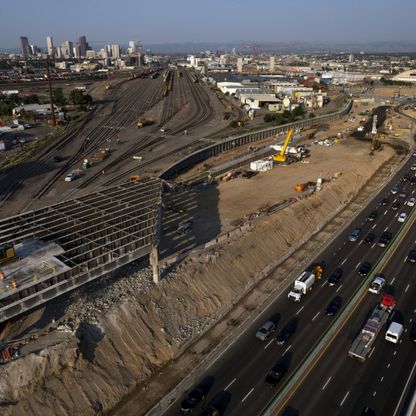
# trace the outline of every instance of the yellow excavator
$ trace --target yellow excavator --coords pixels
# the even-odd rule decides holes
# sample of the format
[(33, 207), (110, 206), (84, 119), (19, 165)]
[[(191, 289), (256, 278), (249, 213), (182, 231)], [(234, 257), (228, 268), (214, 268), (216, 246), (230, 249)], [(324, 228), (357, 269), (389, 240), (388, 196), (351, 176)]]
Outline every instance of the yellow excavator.
[(286, 153), (286, 151), (290, 143), (291, 139), (293, 135), (294, 129), (292, 128), (290, 128), (287, 134), (285, 141), (281, 150), (280, 153), (273, 156), (273, 160), (276, 162), (286, 162), (287, 158)]
[(17, 258), (14, 246), (10, 243), (6, 243), (1, 245), (0, 246), (0, 264), (7, 263), (5, 262), (11, 261)]

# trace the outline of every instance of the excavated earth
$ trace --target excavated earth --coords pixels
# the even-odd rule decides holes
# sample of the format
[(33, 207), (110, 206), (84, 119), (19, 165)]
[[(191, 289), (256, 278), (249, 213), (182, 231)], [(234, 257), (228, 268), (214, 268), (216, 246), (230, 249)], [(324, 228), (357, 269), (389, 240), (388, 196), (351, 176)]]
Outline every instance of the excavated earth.
[[(47, 334), (38, 337), (38, 349), (0, 368), (0, 413), (7, 416), (32, 415), (46, 416), (104, 414), (116, 407), (115, 414), (143, 414), (211, 351), (220, 341), (225, 327), (238, 326), (282, 281), (299, 266), (299, 258), (305, 259), (329, 239), (342, 223), (352, 216), (389, 176), (392, 170), (404, 157), (387, 146), (373, 157), (368, 157), (368, 144), (357, 143), (359, 151), (353, 164), (344, 164), (341, 176), (324, 184), (322, 191), (269, 215), (261, 216), (251, 222), (249, 230), (232, 240), (192, 255), (170, 270), (165, 270), (164, 278), (158, 286), (152, 284), (150, 268), (142, 264), (133, 264), (110, 276), (38, 312), (38, 319), (47, 320), (48, 315), (56, 317), (59, 311), (60, 318), (48, 323)], [(260, 275), (263, 269), (308, 236), (312, 237), (267, 277)], [(244, 196), (255, 200), (256, 187)], [(49, 337), (48, 347), (42, 347), (42, 337)], [(220, 198), (218, 204), (229, 203), (228, 198)], [(220, 195), (227, 187), (219, 184)], [(158, 375), (163, 367), (163, 384)], [(59, 333), (54, 343), (49, 340)]]

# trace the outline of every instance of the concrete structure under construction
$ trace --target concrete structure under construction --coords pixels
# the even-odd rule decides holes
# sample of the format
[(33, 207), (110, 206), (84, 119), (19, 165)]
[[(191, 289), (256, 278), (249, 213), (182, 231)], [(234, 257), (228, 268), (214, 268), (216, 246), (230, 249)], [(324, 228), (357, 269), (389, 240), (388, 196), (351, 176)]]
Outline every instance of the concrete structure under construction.
[(0, 294), (0, 323), (41, 305), (59, 296), (111, 272), (119, 267), (148, 255), (153, 268), (153, 277), (155, 282), (159, 282), (158, 259), (158, 238), (161, 216), (162, 181), (156, 177), (137, 182), (132, 182), (105, 189), (95, 193), (5, 219), (0, 221), (0, 233), (2, 244), (14, 247), (16, 256), (1, 265)]

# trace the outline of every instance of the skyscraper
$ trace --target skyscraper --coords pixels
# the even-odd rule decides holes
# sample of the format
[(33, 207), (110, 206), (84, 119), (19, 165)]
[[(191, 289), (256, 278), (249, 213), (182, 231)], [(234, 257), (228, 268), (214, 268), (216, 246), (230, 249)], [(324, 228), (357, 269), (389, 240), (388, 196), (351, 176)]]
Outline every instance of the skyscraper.
[(86, 55), (86, 51), (89, 49), (88, 44), (86, 40), (86, 36), (80, 36), (77, 43), (79, 47), (80, 56), (83, 57), (87, 56)]
[(112, 45), (111, 46), (111, 56), (115, 58), (120, 58), (120, 45), (116, 44)]
[(49, 36), (46, 38), (47, 42), (47, 52), (49, 56), (54, 56), (54, 51), (53, 40), (51, 36)]
[(61, 51), (64, 58), (69, 58), (73, 56), (73, 43), (69, 41), (64, 41), (61, 46)]
[(27, 37), (20, 37), (22, 54), (25, 57), (31, 56), (29, 55), (31, 54), (29, 42)]

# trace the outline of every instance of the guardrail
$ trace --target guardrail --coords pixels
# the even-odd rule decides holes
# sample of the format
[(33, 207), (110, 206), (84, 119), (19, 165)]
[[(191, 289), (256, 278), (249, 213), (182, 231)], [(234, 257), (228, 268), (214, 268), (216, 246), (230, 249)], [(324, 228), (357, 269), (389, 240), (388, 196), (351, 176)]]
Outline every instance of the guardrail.
[(158, 176), (162, 179), (168, 179), (172, 178), (181, 172), (209, 158), (217, 155), (221, 153), (246, 144), (251, 143), (271, 137), (276, 136), (277, 134), (285, 132), (291, 128), (301, 128), (310, 127), (321, 123), (337, 119), (345, 115), (351, 110), (353, 101), (351, 99), (347, 104), (345, 108), (337, 112), (312, 118), (265, 129), (237, 136), (232, 136), (218, 143), (205, 147), (186, 156), (171, 166)]

